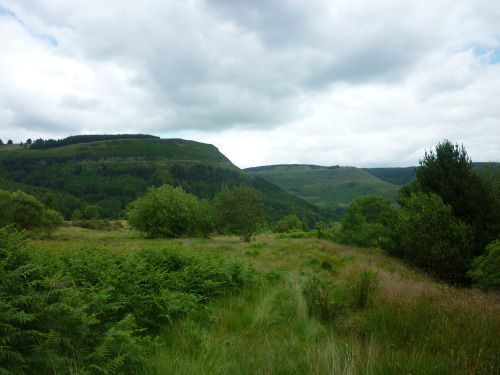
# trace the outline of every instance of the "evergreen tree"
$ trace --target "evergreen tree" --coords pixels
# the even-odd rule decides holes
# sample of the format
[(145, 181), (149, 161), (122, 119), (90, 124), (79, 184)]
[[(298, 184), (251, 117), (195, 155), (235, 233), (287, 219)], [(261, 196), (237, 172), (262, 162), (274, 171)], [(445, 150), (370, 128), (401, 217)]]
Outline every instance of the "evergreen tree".
[(450, 141), (446, 140), (437, 145), (435, 151), (426, 152), (424, 157), (420, 162), (420, 166), (416, 171), (417, 181), (416, 188), (425, 193), (434, 193), (441, 197), (444, 203), (451, 206), (454, 216), (473, 227), (475, 235), (474, 248), (475, 255), (479, 255), (483, 252), (486, 245), (493, 239), (489, 229), (492, 218), (492, 195), (481, 177), (474, 167), (463, 146), (453, 145)]

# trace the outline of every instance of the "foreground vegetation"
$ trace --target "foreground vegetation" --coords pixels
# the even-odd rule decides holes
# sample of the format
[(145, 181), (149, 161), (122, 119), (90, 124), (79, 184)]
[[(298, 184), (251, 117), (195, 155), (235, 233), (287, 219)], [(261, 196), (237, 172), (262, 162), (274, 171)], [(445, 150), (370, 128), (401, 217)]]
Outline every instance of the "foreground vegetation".
[(58, 230), (51, 239), (33, 239), (27, 243), (17, 234), (2, 232), (2, 259), (2, 296), (0, 366), (6, 373), (55, 373), (234, 374), (312, 374), (335, 373), (368, 374), (412, 373), (497, 374), (500, 370), (500, 298), (498, 294), (453, 287), (432, 280), (379, 250), (344, 246), (319, 238), (294, 239), (262, 234), (249, 244), (236, 237), (225, 236), (209, 239), (146, 239), (124, 225), (120, 230), (98, 231), (66, 226)]

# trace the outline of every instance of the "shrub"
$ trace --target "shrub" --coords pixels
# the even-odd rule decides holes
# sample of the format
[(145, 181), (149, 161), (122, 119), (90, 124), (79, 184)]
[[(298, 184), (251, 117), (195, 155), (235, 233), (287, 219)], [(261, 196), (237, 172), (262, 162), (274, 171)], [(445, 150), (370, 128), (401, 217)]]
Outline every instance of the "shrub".
[(380, 246), (385, 243), (387, 238), (391, 237), (392, 229), (396, 215), (396, 211), (391, 206), (389, 200), (385, 200), (379, 197), (373, 195), (359, 198), (352, 201), (348, 207), (342, 221), (342, 229), (338, 235), (338, 239), (342, 244), (370, 247)]
[(51, 209), (47, 209), (42, 219), (42, 226), (44, 229), (48, 238), (52, 237), (53, 232), (58, 228), (63, 225), (64, 221), (63, 217), (60, 213), (56, 211)]
[(405, 203), (399, 213), (398, 221), (396, 225), (396, 237), (397, 247), (392, 251), (408, 260), (417, 266), (431, 272), (444, 279), (455, 282), (465, 282), (472, 263), (473, 251), (472, 247), (473, 239), (473, 231), (469, 226), (456, 218), (453, 214), (451, 207), (443, 203), (442, 199), (437, 194), (412, 193), (410, 197), (405, 199)]
[(277, 239), (292, 238), (313, 238), (318, 237), (318, 231), (312, 231), (308, 232), (298, 232), (280, 233), (276, 234), (275, 238)]
[(175, 188), (169, 185), (164, 185), (157, 188), (151, 187), (145, 196), (132, 203), (128, 209), (128, 220), (131, 226), (152, 237), (168, 237), (166, 238), (179, 237), (196, 232), (196, 215), (198, 207), (198, 202), (195, 196), (187, 193), (180, 187)]
[(287, 215), (281, 220), (274, 224), (273, 229), (274, 233), (284, 233), (300, 231), (308, 231), (307, 225), (303, 222), (295, 215)]
[(377, 275), (373, 272), (368, 270), (362, 270), (358, 277), (358, 278), (352, 289), (352, 307), (355, 309), (363, 309), (369, 306), (373, 303), (376, 289), (378, 285)]
[(319, 275), (315, 275), (308, 281), (303, 290), (303, 294), (307, 304), (310, 315), (314, 316), (323, 321), (329, 321), (335, 318), (339, 312), (339, 305), (336, 305), (333, 296), (333, 292), (334, 288), (332, 284), (325, 280), (325, 278)]
[(340, 315), (344, 314), (349, 311), (362, 310), (370, 307), (373, 305), (378, 288), (378, 281), (377, 274), (369, 270), (354, 271), (351, 283), (337, 285), (329, 281), (322, 275), (313, 275), (305, 285), (303, 292), (310, 314), (324, 321), (331, 321)]
[(46, 209), (42, 203), (32, 196), (20, 191), (14, 192), (9, 192), (0, 190), (0, 221), (0, 227), (4, 227), (10, 225), (15, 225), (17, 228), (32, 231), (43, 229), (46, 231), (47, 236), (51, 236), (55, 229), (62, 225), (64, 220), (60, 213), (51, 209)]
[(500, 290), (500, 240), (496, 240), (487, 246), (484, 254), (474, 260), (472, 269), (469, 274), (475, 286), (485, 290)]
[(4, 226), (13, 224), (22, 229), (31, 230), (41, 227), (44, 213), (44, 205), (36, 199), (36, 198), (21, 191), (14, 192), (0, 191), (0, 207), (2, 210), (2, 214), (0, 218), (0, 226)]
[(99, 217), (99, 213), (97, 207), (93, 205), (86, 206), (82, 214), (82, 219), (87, 220), (98, 219)]
[(260, 254), (263, 246), (264, 245), (260, 242), (253, 242), (251, 243), (250, 243), (249, 247), (245, 249), (245, 254), (248, 255), (256, 256)]

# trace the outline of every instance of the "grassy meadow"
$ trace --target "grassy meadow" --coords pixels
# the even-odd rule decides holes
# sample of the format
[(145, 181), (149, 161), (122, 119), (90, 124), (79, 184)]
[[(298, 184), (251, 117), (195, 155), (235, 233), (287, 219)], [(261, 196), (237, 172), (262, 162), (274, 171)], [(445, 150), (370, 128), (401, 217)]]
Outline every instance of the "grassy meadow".
[(65, 252), (89, 247), (125, 254), (143, 249), (177, 246), (192, 254), (209, 254), (250, 264), (255, 271), (256, 281), (210, 298), (203, 308), (188, 312), (160, 328), (154, 347), (145, 354), (144, 361), (130, 369), (128, 373), (149, 374), (500, 374), (500, 298), (498, 294), (454, 287), (440, 283), (388, 256), (381, 250), (342, 246), (327, 240), (313, 238), (299, 239), (286, 238), (278, 239), (272, 234), (258, 235), (252, 243), (244, 243), (238, 237), (215, 236), (210, 239), (185, 238), (176, 240), (146, 239), (123, 224), (119, 227), (105, 232), (68, 226), (60, 228), (51, 239), (33, 239), (30, 244), (36, 251)]

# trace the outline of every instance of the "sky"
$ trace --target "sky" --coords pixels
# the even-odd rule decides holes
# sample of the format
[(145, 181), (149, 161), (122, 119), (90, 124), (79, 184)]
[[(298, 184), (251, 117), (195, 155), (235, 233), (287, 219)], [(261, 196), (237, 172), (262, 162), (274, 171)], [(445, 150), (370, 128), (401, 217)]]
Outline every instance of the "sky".
[(181, 138), (213, 144), (239, 168), (276, 164), (306, 164), (369, 167), (402, 167), (418, 165), (424, 154), (446, 139), (463, 146), (473, 161), (500, 162), (500, 0), (236, 0), (50, 0), (0, 0), (0, 139), (17, 143), (29, 139), (60, 139), (71, 135), (140, 133), (169, 138)]

